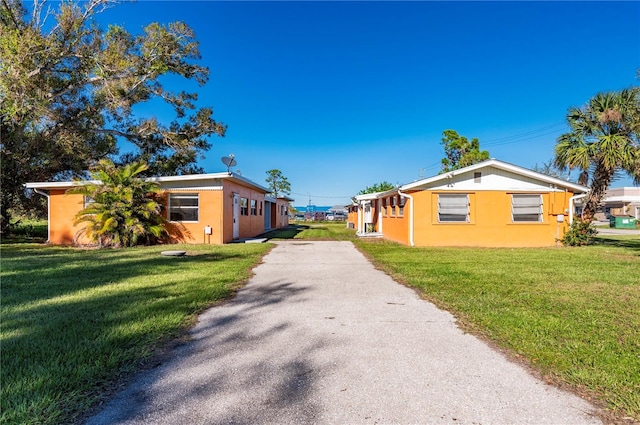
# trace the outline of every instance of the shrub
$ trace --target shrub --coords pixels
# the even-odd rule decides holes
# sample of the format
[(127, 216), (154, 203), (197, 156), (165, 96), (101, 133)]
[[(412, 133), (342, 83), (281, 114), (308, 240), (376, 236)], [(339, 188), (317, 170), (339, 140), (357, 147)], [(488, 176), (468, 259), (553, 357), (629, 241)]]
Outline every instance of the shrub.
[(597, 235), (597, 231), (591, 221), (585, 221), (578, 219), (576, 219), (560, 241), (566, 246), (582, 246), (591, 244), (593, 242), (593, 238)]

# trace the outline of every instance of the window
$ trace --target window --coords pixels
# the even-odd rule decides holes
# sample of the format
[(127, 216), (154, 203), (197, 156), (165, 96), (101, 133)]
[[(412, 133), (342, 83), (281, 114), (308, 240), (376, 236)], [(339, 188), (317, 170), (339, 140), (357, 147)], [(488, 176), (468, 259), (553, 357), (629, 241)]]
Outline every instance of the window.
[(259, 215), (262, 216), (263, 204), (262, 200), (261, 202), (260, 200), (259, 207)]
[(481, 183), (482, 172), (474, 172), (474, 183)]
[(404, 213), (404, 208), (406, 200), (405, 198), (400, 196), (399, 199), (399, 203), (398, 216), (400, 216), (402, 217)]
[(438, 222), (469, 222), (469, 198), (467, 194), (438, 194)]
[(256, 216), (257, 214), (257, 201), (252, 199), (251, 202), (251, 215)]
[(85, 209), (92, 204), (95, 203), (95, 200), (92, 198), (88, 196), (84, 196), (84, 201), (83, 208), (85, 208)]
[(169, 221), (176, 221), (197, 222), (199, 215), (199, 195), (196, 193), (171, 193), (169, 196)]
[(243, 215), (248, 216), (248, 199), (246, 198), (241, 198), (240, 207), (240, 214)]
[(383, 216), (387, 216), (387, 198), (383, 198), (381, 201), (381, 207), (383, 214)]
[(397, 200), (396, 196), (392, 196), (394, 197), (391, 197), (391, 216), (395, 216), (396, 211)]
[(542, 222), (542, 196), (538, 194), (512, 194), (512, 218), (513, 222)]

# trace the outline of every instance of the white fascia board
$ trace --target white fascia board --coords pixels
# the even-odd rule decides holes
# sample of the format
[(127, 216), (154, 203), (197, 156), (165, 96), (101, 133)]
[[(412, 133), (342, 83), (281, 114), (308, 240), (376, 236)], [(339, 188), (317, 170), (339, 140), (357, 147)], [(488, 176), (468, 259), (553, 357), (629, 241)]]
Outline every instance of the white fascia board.
[(493, 167), (538, 180), (546, 183), (573, 190), (576, 193), (585, 193), (589, 190), (587, 187), (556, 178), (521, 167), (494, 159), (491, 159), (486, 161), (456, 170), (421, 180), (401, 186), (400, 189), (404, 191), (415, 189), (440, 181), (446, 180), (452, 176), (470, 172), (489, 167)]
[(43, 189), (47, 190), (54, 189), (66, 189), (74, 187), (81, 186), (89, 184), (101, 184), (101, 182), (97, 180), (88, 180), (86, 181), (72, 181), (50, 182), (29, 182), (22, 185), (26, 188), (33, 189)]
[(264, 192), (265, 193), (269, 193), (270, 189), (256, 183), (240, 175), (233, 173), (219, 172), (221, 173), (197, 174), (173, 176), (165, 176), (148, 178), (147, 180), (160, 183), (165, 182), (194, 181), (201, 180), (226, 179), (242, 183), (251, 186)]
[(377, 199), (377, 197), (378, 193), (367, 193), (369, 194), (356, 195), (355, 198), (358, 201), (362, 201), (373, 200)]
[[(222, 173), (197, 174), (187, 175), (171, 176), (151, 177), (144, 180), (159, 183), (168, 182), (205, 181), (219, 179), (226, 179), (250, 186), (267, 194), (271, 190), (239, 175), (232, 173), (220, 172)], [(49, 189), (63, 189), (88, 184), (102, 184), (97, 180), (89, 181), (76, 181), (54, 182), (31, 182), (24, 185), (26, 188)], [(202, 184), (206, 187), (208, 185)]]
[(369, 193), (368, 194), (356, 195), (354, 198), (359, 201), (372, 200), (378, 199), (389, 195), (397, 192), (398, 188), (395, 188), (390, 190), (381, 192)]

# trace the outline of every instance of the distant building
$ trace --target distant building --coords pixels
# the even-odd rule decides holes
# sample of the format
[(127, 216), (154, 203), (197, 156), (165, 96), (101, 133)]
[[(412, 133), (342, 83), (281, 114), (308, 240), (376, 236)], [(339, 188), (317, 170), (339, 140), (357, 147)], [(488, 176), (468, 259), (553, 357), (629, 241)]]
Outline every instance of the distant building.
[(607, 190), (601, 204), (601, 211), (596, 214), (596, 219), (601, 220), (605, 220), (612, 216), (632, 216), (639, 220), (640, 220), (640, 187), (621, 187)]

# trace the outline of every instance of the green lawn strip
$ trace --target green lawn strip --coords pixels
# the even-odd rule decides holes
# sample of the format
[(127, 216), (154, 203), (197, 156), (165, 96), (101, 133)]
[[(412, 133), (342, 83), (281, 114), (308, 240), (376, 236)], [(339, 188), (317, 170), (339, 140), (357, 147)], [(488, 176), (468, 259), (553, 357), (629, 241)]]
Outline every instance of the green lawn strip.
[(618, 414), (627, 415), (640, 419), (640, 267), (640, 239), (615, 239), (599, 238), (600, 245), (576, 248), (522, 249), (443, 248), (411, 248), (385, 241), (357, 241), (356, 245), (381, 268), (400, 281), (419, 289), (426, 298), (456, 315), (464, 327), (484, 336), (526, 360), (551, 380), (568, 384), (578, 391), (597, 398)]
[(250, 276), (250, 271), (270, 248), (269, 244), (239, 244), (220, 246), (190, 245), (169, 247), (188, 251), (186, 257), (162, 257), (159, 252), (168, 248), (160, 246), (119, 250), (84, 250), (28, 244), (6, 245), (2, 246), (1, 295), (2, 302), (0, 340), (2, 348), (1, 388), (0, 393), (0, 423), (22, 423), (55, 424), (72, 422), (96, 401), (122, 377), (137, 370), (167, 342), (181, 335), (194, 320), (196, 313), (231, 295), (238, 286)]
[(298, 222), (287, 227), (269, 232), (265, 235), (268, 239), (278, 240), (295, 239), (314, 240), (355, 240), (355, 230), (346, 228), (346, 222)]

